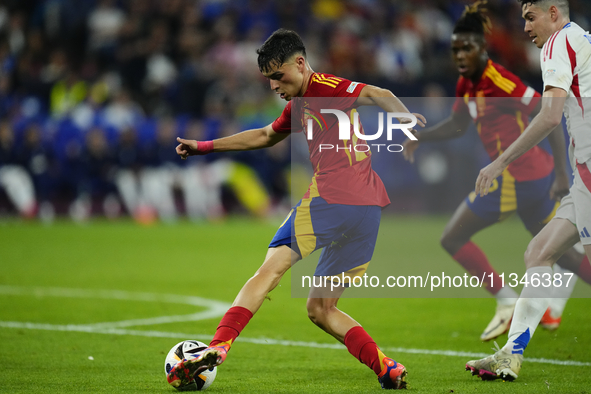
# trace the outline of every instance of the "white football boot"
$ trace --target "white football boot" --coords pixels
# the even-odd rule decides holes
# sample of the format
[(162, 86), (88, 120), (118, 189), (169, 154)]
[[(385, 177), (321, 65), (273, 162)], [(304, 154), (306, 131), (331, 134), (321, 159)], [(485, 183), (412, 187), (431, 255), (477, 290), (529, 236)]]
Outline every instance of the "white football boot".
[(512, 354), (501, 349), (500, 350), (495, 341), (496, 350), (495, 354), (492, 355), (479, 360), (471, 360), (466, 363), (466, 370), (479, 377), (483, 380), (503, 379), (505, 381), (513, 381), (518, 377), (523, 361), (523, 354)]
[(488, 341), (496, 338), (509, 330), (513, 314), (515, 308), (515, 304), (511, 304), (507, 305), (497, 305), (494, 317), (485, 329), (479, 338), (483, 341)]

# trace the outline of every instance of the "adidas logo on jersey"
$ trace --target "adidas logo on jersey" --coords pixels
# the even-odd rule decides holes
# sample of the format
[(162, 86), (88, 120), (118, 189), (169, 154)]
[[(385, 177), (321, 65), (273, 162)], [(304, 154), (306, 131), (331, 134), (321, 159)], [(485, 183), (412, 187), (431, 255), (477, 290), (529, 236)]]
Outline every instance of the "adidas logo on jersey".
[(582, 231), (580, 233), (580, 238), (586, 238), (591, 237), (591, 236), (585, 226)]

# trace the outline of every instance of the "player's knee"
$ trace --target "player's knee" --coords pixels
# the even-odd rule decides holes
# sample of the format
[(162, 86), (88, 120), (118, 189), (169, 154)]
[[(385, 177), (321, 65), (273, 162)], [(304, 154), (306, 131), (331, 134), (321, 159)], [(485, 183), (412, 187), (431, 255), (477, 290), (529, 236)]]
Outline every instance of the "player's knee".
[(267, 261), (256, 271), (255, 276), (267, 278), (271, 280), (281, 279), (281, 278), (289, 268), (291, 265), (281, 261)]
[(318, 318), (321, 314), (322, 305), (321, 304), (321, 300), (319, 299), (308, 299), (306, 306), (308, 317), (312, 322), (316, 323)]
[(335, 306), (331, 305), (327, 305), (323, 303), (323, 299), (309, 299), (306, 306), (308, 315), (308, 317), (314, 324), (321, 325), (324, 320), (325, 316), (327, 316), (332, 308)]
[(264, 267), (259, 268), (255, 274), (251, 279), (256, 279), (260, 281), (264, 281), (265, 283), (269, 283), (274, 285), (280, 281), (282, 277), (284, 272), (268, 267)]
[(460, 241), (450, 233), (448, 232), (444, 232), (441, 237), (440, 239), (440, 243), (443, 248), (451, 255), (454, 255), (461, 247), (465, 242)]
[(526, 269), (537, 266), (539, 265), (540, 255), (540, 251), (535, 249), (534, 242), (530, 242), (524, 254), (524, 260), (526, 268)]
[(543, 245), (539, 245), (534, 239), (529, 244), (524, 254), (524, 260), (526, 269), (539, 266), (547, 265), (548, 262), (553, 260), (552, 252), (551, 254), (547, 248), (543, 247)]

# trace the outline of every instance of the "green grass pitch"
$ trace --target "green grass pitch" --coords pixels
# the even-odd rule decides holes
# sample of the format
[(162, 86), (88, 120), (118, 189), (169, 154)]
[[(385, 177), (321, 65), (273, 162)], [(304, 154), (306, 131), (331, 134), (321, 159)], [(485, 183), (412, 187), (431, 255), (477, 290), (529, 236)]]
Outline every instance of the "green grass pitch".
[[(95, 222), (85, 227), (62, 221), (51, 226), (11, 221), (0, 224), (0, 393), (175, 393), (166, 382), (162, 364), (169, 349), (182, 339), (199, 339), (207, 343), (220, 319), (219, 311), (229, 306), (241, 286), (263, 261), (267, 246), (280, 221), (268, 223), (236, 218), (214, 225), (177, 224), (142, 227), (129, 222)], [(479, 342), (478, 337), (494, 311), (494, 303), (482, 289), (478, 298), (344, 298), (338, 306), (358, 320), (388, 355), (403, 363), (409, 371), (409, 393), (591, 393), (591, 299), (572, 298), (567, 305), (561, 327), (553, 333), (538, 328), (526, 352), (526, 360), (517, 382), (483, 382), (463, 370), (470, 357), (459, 353), (490, 353), (492, 344)], [(215, 393), (367, 393), (381, 390), (373, 372), (336, 345), (336, 341), (308, 321), (303, 298), (292, 298), (289, 273), (238, 339), (208, 392)], [(438, 246), (438, 239), (447, 218), (415, 217), (384, 218), (374, 262), (388, 260), (393, 273), (402, 272), (410, 266), (419, 266), (456, 275), (464, 273)], [(499, 270), (524, 272), (522, 258), (529, 236), (515, 219), (480, 233), (475, 239)], [(590, 287), (578, 281), (576, 295)], [(527, 358), (545, 359), (549, 362), (527, 362)], [(498, 339), (500, 346), (506, 341), (506, 334)]]

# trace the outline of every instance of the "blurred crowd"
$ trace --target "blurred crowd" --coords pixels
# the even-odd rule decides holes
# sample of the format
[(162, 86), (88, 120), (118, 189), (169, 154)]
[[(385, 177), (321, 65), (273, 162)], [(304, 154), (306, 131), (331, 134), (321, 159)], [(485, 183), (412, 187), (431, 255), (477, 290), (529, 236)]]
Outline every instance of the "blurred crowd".
[[(287, 143), (267, 151), (211, 156), (183, 162), (174, 154), (175, 136), (210, 139), (269, 123), (277, 117), (284, 104), (273, 95), (258, 71), (255, 51), (269, 34), (281, 26), (299, 31), (305, 41), (312, 69), (389, 88), (400, 97), (453, 96), (457, 74), (450, 59), (449, 42), (454, 23), (470, 0), (64, 0), (4, 0), (0, 2), (0, 213), (13, 210), (23, 215), (51, 220), (55, 215), (67, 213), (80, 221), (98, 212), (114, 218), (126, 212), (141, 221), (173, 221), (182, 213), (195, 220), (220, 218), (226, 211), (238, 209), (262, 216), (289, 199), (290, 148)], [(540, 84), (538, 50), (529, 43), (523, 29), (518, 2), (514, 0), (489, 0), (488, 7), (494, 30), (489, 39), (489, 55), (536, 87)], [(571, 0), (571, 17), (584, 28), (589, 28), (589, 0)]]

